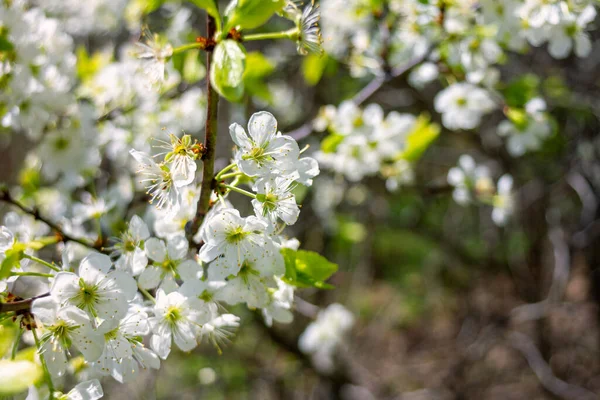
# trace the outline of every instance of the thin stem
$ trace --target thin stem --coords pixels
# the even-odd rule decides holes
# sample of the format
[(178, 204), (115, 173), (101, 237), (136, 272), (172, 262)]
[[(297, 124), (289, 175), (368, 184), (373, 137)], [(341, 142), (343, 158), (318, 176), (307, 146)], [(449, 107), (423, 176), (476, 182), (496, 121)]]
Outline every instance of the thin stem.
[(294, 28), (286, 31), (276, 32), (251, 34), (243, 36), (244, 41), (264, 40), (275, 39), (294, 39), (298, 34), (298, 28)]
[(236, 165), (235, 163), (231, 163), (220, 171), (215, 177), (215, 180), (220, 180), (224, 174), (234, 168)]
[(195, 49), (203, 49), (204, 45), (204, 44), (200, 42), (196, 42), (194, 43), (190, 43), (177, 47), (173, 49), (173, 55), (184, 52), (188, 50)]
[(232, 191), (234, 191), (242, 194), (255, 199), (256, 197), (256, 195), (252, 193), (232, 185), (222, 184), (221, 186), (226, 188)]
[(218, 198), (221, 203), (221, 204), (223, 207), (224, 208), (228, 207), (227, 206), (223, 197), (221, 194), (218, 194)]
[(20, 327), (19, 328), (17, 333), (17, 337), (15, 338), (15, 342), (14, 342), (11, 354), (11, 360), (14, 360), (16, 356), (19, 346), (22, 335), (24, 330)]
[(52, 264), (37, 257), (33, 256), (23, 253), (23, 257), (29, 259), (45, 266), (57, 272), (60, 272), (61, 270), (60, 268)]
[(49, 400), (54, 400), (54, 388), (51, 376), (48, 368), (46, 363), (44, 355), (41, 350), (41, 345), (35, 329), (31, 329), (33, 334), (35, 342), (43, 369), (49, 391)]
[(232, 178), (243, 175), (244, 173), (240, 171), (241, 172), (235, 172), (227, 174), (225, 174), (220, 177), (216, 180), (223, 180), (227, 179)]
[(51, 278), (55, 276), (55, 275), (47, 273), (31, 272), (11, 272), (11, 275), (14, 276), (31, 276), (44, 277)]
[(138, 288), (141, 293), (144, 294), (145, 297), (150, 300), (155, 304), (156, 304), (156, 299), (145, 289), (138, 285)]
[[(205, 139), (204, 144), (206, 151), (203, 157), (203, 175), (200, 193), (200, 197), (197, 203), (196, 213), (187, 231), (188, 238), (192, 241), (193, 237), (198, 230), (210, 208), (210, 199), (214, 186), (214, 167), (216, 151), (217, 134), (218, 126), (218, 109), (219, 95), (212, 86), (209, 79), (206, 80), (207, 90), (207, 112), (205, 130)], [(218, 24), (212, 16), (207, 15), (207, 38), (214, 38)], [(212, 51), (206, 51), (206, 69), (210, 70), (212, 62)]]

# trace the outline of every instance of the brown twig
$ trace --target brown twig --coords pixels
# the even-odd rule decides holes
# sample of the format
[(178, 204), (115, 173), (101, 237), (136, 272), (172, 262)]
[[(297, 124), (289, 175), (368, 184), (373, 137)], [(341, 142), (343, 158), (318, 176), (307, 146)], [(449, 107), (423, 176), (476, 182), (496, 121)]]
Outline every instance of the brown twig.
[(45, 293), (28, 299), (5, 303), (0, 303), (0, 313), (10, 312), (15, 311), (30, 310), (32, 305), (33, 301), (37, 299), (46, 297), (50, 295), (50, 293)]
[(7, 188), (0, 188), (0, 201), (10, 204), (18, 208), (25, 213), (46, 224), (59, 236), (60, 241), (68, 241), (75, 242), (90, 248), (97, 250), (102, 250), (102, 243), (92, 243), (84, 239), (75, 237), (68, 234), (57, 224), (51, 221), (40, 214), (39, 210), (35, 209), (31, 209), (25, 206), (14, 199)]
[[(205, 129), (205, 137), (204, 146), (206, 151), (202, 158), (203, 162), (203, 174), (200, 195), (197, 205), (196, 213), (187, 230), (187, 236), (190, 241), (198, 230), (210, 208), (210, 199), (214, 186), (214, 170), (216, 147), (218, 124), (218, 107), (219, 95), (212, 86), (210, 80), (206, 79), (207, 91), (207, 113)], [(216, 32), (216, 24), (214, 18), (209, 15), (207, 17), (207, 38), (213, 38)], [(206, 54), (206, 68), (210, 71), (212, 60), (213, 52), (207, 49)]]

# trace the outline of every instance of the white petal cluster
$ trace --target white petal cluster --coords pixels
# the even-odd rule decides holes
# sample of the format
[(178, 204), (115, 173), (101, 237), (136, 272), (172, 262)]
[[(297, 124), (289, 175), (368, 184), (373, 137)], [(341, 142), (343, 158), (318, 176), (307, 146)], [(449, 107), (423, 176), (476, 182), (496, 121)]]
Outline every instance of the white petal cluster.
[(513, 182), (512, 176), (505, 174), (498, 181), (496, 185), (492, 179), (490, 170), (485, 165), (477, 165), (474, 159), (469, 155), (464, 154), (459, 159), (458, 166), (451, 168), (448, 173), (447, 178), (448, 183), (454, 187), (453, 193), (453, 197), (456, 202), (463, 206), (476, 203), (493, 206), (491, 217), (495, 224), (499, 226), (504, 226), (514, 211)]
[(434, 104), (436, 111), (442, 114), (442, 121), (445, 127), (452, 130), (463, 129), (474, 129), (479, 125), (483, 116), (491, 111), (495, 108), (495, 104), (490, 94), (484, 89), (469, 83), (462, 82), (456, 83), (446, 88), (437, 94)]
[(381, 106), (374, 104), (368, 105), (363, 110), (350, 101), (345, 101), (337, 108), (328, 106), (322, 110), (321, 115), (315, 122), (315, 128), (319, 130), (327, 130), (331, 133), (332, 146), (325, 145), (326, 141), (317, 155), (320, 164), (344, 176), (349, 180), (355, 182), (369, 176), (374, 176), (380, 173), (390, 180), (389, 187), (394, 188), (401, 184), (411, 182), (413, 175), (411, 165), (400, 157), (405, 148), (407, 135), (415, 128), (416, 119), (413, 115), (390, 112), (386, 117)]
[(552, 130), (549, 118), (545, 112), (546, 108), (546, 104), (544, 100), (540, 98), (534, 98), (525, 104), (524, 110), (517, 114), (514, 121), (508, 120), (502, 121), (498, 126), (497, 131), (499, 135), (506, 138), (506, 147), (509, 153), (514, 157), (521, 156), (528, 152), (535, 151), (539, 149), (546, 138), (550, 136)]
[(298, 344), (301, 351), (311, 356), (315, 365), (324, 372), (331, 372), (335, 367), (335, 355), (340, 346), (344, 343), (346, 337), (354, 324), (354, 315), (341, 304), (335, 303), (328, 306), (325, 310), (320, 311), (315, 321), (308, 325), (300, 337)]
[(45, 16), (44, 12), (38, 8), (29, 8), (24, 0), (0, 3), (0, 31), (7, 33), (6, 38), (11, 47), (3, 56), (0, 62), (0, 78), (3, 82), (3, 88), (0, 94), (0, 119), (2, 127), (25, 131), (31, 138), (38, 139), (47, 125), (57, 123), (60, 116), (64, 114), (75, 101), (72, 91), (75, 80), (75, 70), (76, 58), (73, 52), (73, 38), (63, 31), (59, 21)]

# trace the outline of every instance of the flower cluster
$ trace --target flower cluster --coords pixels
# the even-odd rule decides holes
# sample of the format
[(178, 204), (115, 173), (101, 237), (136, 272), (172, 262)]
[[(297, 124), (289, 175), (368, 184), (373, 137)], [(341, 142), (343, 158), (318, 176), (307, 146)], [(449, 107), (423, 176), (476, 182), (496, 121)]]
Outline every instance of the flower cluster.
[(323, 108), (320, 115), (314, 122), (315, 129), (321, 131), (327, 130), (330, 135), (323, 141), (321, 149), (317, 154), (318, 161), (325, 167), (345, 176), (348, 180), (356, 182), (366, 177), (380, 174), (387, 178), (387, 184), (391, 191), (403, 184), (412, 183), (414, 176), (410, 160), (406, 156), (407, 138), (423, 127), (419, 119), (409, 114), (403, 114), (396, 112), (391, 112), (386, 116), (381, 106), (374, 104), (369, 105), (362, 109), (350, 101), (345, 101), (337, 108), (330, 106)]
[[(30, 224), (13, 223), (0, 227), (0, 260), (10, 262), (17, 256), (12, 268), (20, 272), (0, 281), (2, 291), (12, 292), (29, 275), (39, 277), (37, 291), (49, 293), (34, 301), (30, 310), (36, 319), (40, 350), (53, 379), (60, 379), (68, 372), (69, 358), (79, 352), (88, 368), (87, 376), (111, 376), (119, 382), (131, 381), (141, 369), (159, 368), (161, 359), (167, 359), (173, 346), (188, 352), (204, 339), (219, 348), (239, 325), (239, 317), (225, 311), (224, 305), (246, 304), (249, 308), (261, 310), (266, 322), (291, 323), (294, 287), (284, 280), (286, 269), (280, 248), (298, 249), (298, 242), (281, 237), (282, 227), (296, 223), (300, 210), (293, 192), (297, 185), (311, 185), (319, 170), (316, 160), (303, 156), (295, 140), (278, 132), (276, 119), (268, 112), (258, 112), (250, 118), (247, 132), (238, 124), (231, 125), (230, 134), (237, 146), (232, 163), (217, 175), (216, 201), (201, 226), (195, 238), (201, 245), (199, 253), (193, 254), (181, 228), (170, 230), (168, 222), (154, 223), (155, 235), (143, 219), (135, 214), (105, 254), (78, 247), (76, 253), (65, 246), (61, 268), (37, 258), (36, 250), (46, 231), (34, 231)], [(160, 162), (156, 163), (150, 155), (134, 150), (130, 152), (141, 166), (140, 175), (157, 207), (175, 216), (191, 201), (188, 193), (197, 191), (196, 164), (203, 147), (186, 135), (180, 138), (171, 134), (170, 141), (158, 142)], [(86, 196), (84, 202), (73, 205), (74, 218), (79, 224), (100, 219), (114, 207), (114, 203)], [(232, 191), (250, 196), (255, 215), (244, 217), (226, 199)], [(243, 180), (253, 192), (238, 187)], [(51, 273), (41, 272), (44, 267), (51, 268)], [(86, 382), (87, 388), (96, 387), (94, 383)], [(158, 213), (155, 218), (167, 219)]]
[(0, 38), (3, 42), (3, 53), (0, 59), (0, 82), (2, 82), (2, 92), (0, 96), (0, 119), (3, 127), (21, 130), (34, 139), (39, 138), (47, 126), (59, 124), (61, 115), (67, 113), (74, 100), (72, 90), (75, 80), (75, 70), (76, 58), (73, 52), (73, 38), (62, 31), (59, 21), (45, 16), (40, 8), (28, 8), (26, 2), (20, 1), (0, 2)]
[(299, 347), (302, 352), (309, 354), (318, 368), (325, 372), (333, 372), (335, 365), (335, 357), (340, 347), (344, 342), (346, 337), (354, 324), (354, 315), (341, 304), (333, 303), (325, 309), (319, 312), (315, 321), (309, 324), (299, 339)]
[(514, 209), (513, 188), (513, 178), (507, 174), (503, 175), (498, 181), (496, 186), (492, 180), (490, 171), (485, 165), (477, 165), (474, 159), (468, 155), (462, 155), (459, 159), (458, 166), (451, 168), (448, 173), (447, 178), (448, 183), (454, 187), (453, 193), (453, 197), (456, 202), (463, 206), (474, 203), (488, 204), (493, 206), (492, 219), (497, 225), (502, 226), (506, 224)]

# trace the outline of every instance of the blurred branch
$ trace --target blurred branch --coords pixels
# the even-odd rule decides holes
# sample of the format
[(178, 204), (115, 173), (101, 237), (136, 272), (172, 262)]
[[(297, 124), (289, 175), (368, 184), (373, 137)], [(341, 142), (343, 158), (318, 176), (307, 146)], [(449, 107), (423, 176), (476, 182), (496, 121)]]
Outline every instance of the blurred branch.
[(571, 260), (569, 247), (565, 239), (565, 234), (561, 228), (554, 228), (548, 234), (550, 242), (553, 246), (554, 266), (552, 281), (547, 298), (539, 302), (519, 306), (512, 310), (511, 314), (514, 321), (519, 323), (544, 317), (551, 305), (556, 304), (562, 299), (569, 277), (570, 266)]
[[(393, 69), (390, 73), (376, 77), (349, 100), (355, 103), (358, 107), (367, 100), (383, 86), (387, 82), (402, 75), (420, 63), (429, 55), (431, 50), (427, 50), (424, 54), (414, 58), (401, 66)], [(311, 134), (313, 130), (313, 117), (309, 121), (298, 128), (287, 133), (290, 136), (296, 140), (300, 140)]]
[(507, 335), (510, 345), (521, 353), (524, 357), (544, 388), (546, 390), (554, 395), (566, 400), (588, 400), (597, 399), (596, 395), (587, 389), (574, 385), (568, 383), (555, 376), (550, 366), (544, 360), (541, 354), (533, 342), (527, 335), (513, 331)]
[(296, 295), (294, 303), (295, 303), (295, 310), (306, 317), (313, 319), (315, 319), (320, 311), (319, 307), (304, 300)]
[(0, 188), (0, 201), (10, 204), (18, 208), (25, 213), (42, 222), (49, 226), (59, 237), (61, 241), (68, 241), (75, 242), (87, 247), (100, 251), (102, 251), (102, 242), (99, 241), (92, 243), (84, 239), (75, 237), (68, 234), (57, 224), (42, 216), (37, 209), (31, 209), (20, 203), (11, 196), (9, 190), (6, 188)]

